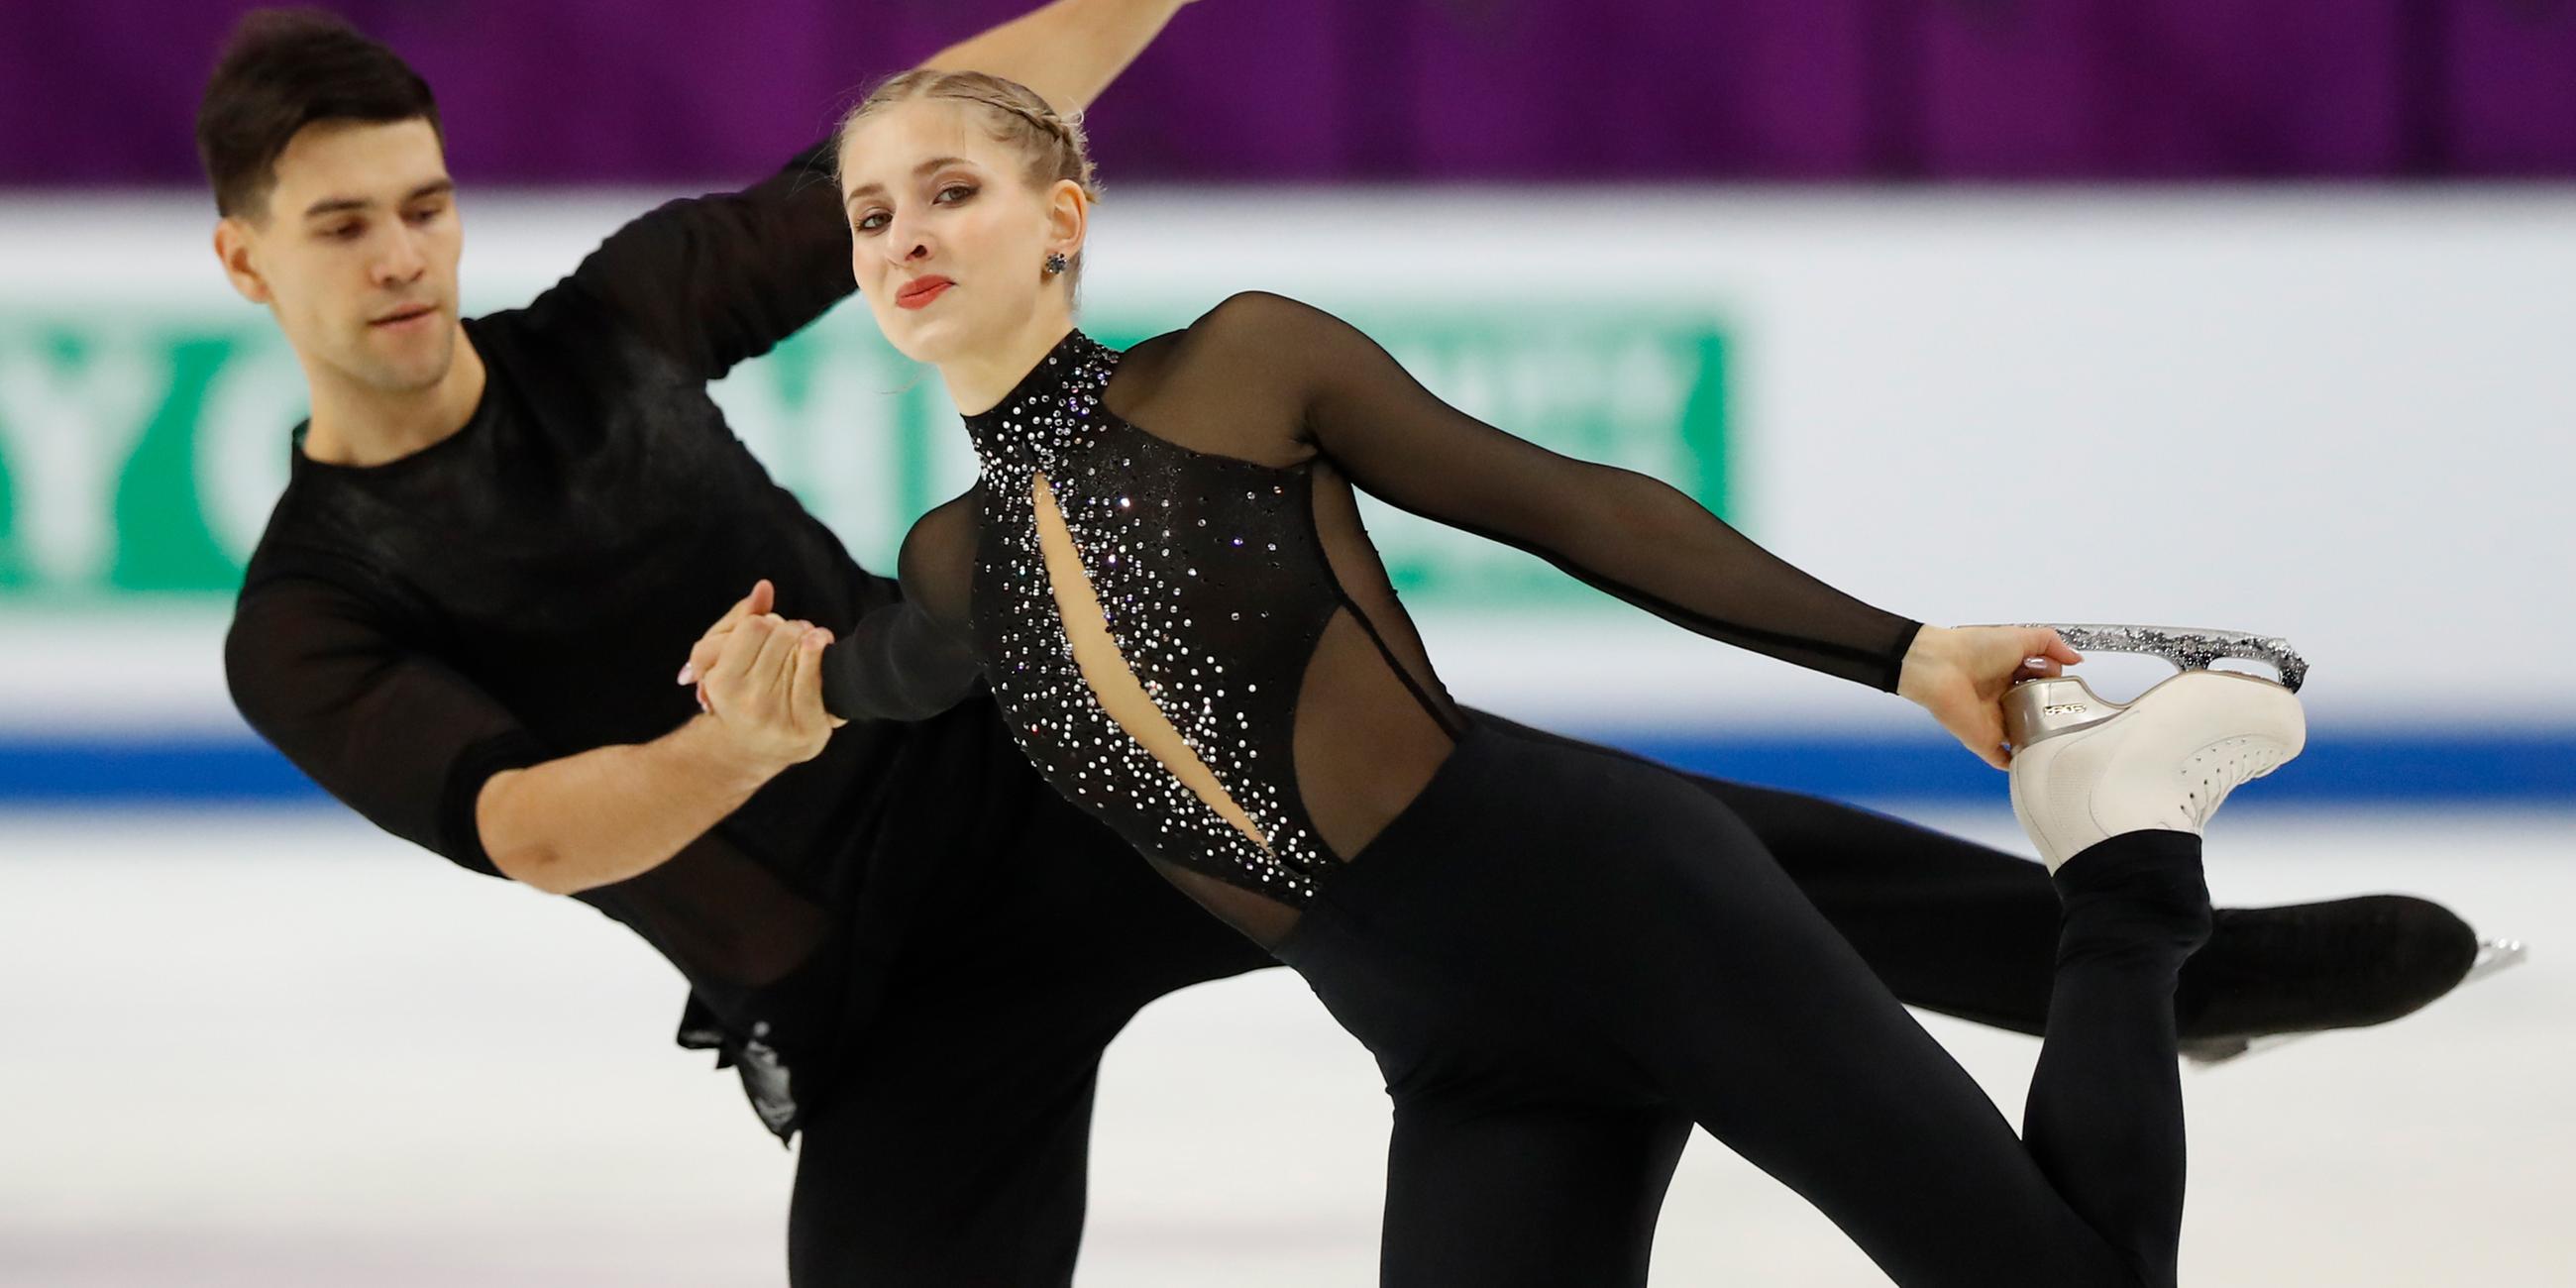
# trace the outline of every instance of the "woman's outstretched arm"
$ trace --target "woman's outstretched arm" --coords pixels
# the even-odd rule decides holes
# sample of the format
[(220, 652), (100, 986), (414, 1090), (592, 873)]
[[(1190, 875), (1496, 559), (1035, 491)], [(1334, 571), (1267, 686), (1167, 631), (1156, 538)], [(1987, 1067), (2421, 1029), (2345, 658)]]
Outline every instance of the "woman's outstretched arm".
[(1849, 597), (1771, 554), (1680, 491), (1645, 474), (1562, 456), (1468, 416), (1428, 392), (1373, 340), (1333, 316), (1282, 297), (1248, 293), (1225, 302), (1211, 322), (1267, 333), (1265, 346), (1290, 368), (1280, 373), (1311, 444), (1366, 490), (1406, 510), (1521, 548), (1614, 595), (1703, 635), (1891, 692), (1921, 623)]
[[(1202, 322), (1227, 353), (1258, 354), (1261, 369), (1244, 377), (1292, 400), (1303, 436), (1361, 487), (1401, 508), (1523, 549), (1620, 598), (1701, 634), (1801, 666), (1906, 696), (1924, 706), (1990, 764), (2003, 765), (1999, 699), (2010, 682), (2078, 659), (2048, 632), (2006, 628), (1943, 629), (1861, 602), (1770, 553), (1679, 490), (1641, 473), (1562, 456), (1457, 411), (1427, 391), (1369, 337), (1329, 314), (1278, 296), (1254, 293), (1233, 297)], [(2031, 656), (2054, 659), (2036, 668), (2021, 665)]]

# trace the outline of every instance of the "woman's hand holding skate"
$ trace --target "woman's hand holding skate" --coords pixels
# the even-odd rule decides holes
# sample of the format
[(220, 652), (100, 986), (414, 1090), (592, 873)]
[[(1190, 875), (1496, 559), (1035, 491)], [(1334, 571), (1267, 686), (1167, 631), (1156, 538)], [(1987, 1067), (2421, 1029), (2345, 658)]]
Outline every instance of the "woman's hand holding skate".
[(2054, 630), (2041, 627), (1985, 626), (1950, 628), (1925, 625), (1903, 661), (1897, 692), (1925, 709), (1969, 749), (1997, 769), (2008, 769), (2011, 757), (2004, 747), (2002, 697), (2017, 682), (2061, 674), (2063, 667), (2083, 660)]

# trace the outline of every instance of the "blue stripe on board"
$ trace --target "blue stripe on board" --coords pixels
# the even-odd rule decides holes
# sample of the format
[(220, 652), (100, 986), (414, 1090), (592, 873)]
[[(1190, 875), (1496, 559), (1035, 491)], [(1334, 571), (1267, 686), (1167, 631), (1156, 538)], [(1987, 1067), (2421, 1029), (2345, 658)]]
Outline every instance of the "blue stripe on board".
[[(2315, 733), (2297, 762), (2245, 793), (2242, 803), (2274, 805), (2495, 803), (2576, 806), (2576, 731), (2549, 730), (2490, 735), (2413, 731)], [(1633, 750), (1693, 772), (1841, 797), (2000, 802), (2006, 799), (2005, 776), (1973, 759), (1953, 743), (1905, 739), (1681, 739), (1622, 739)]]
[(321, 801), (328, 798), (294, 766), (264, 743), (236, 737), (165, 741), (68, 741), (0, 740), (0, 803), (203, 803)]
[[(2246, 795), (2247, 804), (2482, 803), (2576, 806), (2576, 728), (2490, 734), (2413, 730), (2316, 732), (2299, 762)], [(282, 803), (324, 798), (304, 776), (264, 744), (236, 738), (167, 741), (0, 740), (0, 804)], [(1920, 738), (1716, 738), (1622, 737), (1612, 733), (1603, 738), (1692, 772), (1847, 798), (1980, 802), (2004, 799), (2004, 776), (1974, 761), (1953, 744)]]

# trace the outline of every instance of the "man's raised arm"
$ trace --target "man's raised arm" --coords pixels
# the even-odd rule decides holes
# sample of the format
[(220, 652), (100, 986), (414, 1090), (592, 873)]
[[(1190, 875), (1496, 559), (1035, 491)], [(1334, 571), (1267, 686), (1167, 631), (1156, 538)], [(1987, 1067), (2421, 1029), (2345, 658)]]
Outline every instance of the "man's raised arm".
[(921, 65), (934, 69), (984, 72), (1028, 85), (1062, 113), (1084, 109), (1141, 53), (1188, 0), (1058, 0), (931, 56)]

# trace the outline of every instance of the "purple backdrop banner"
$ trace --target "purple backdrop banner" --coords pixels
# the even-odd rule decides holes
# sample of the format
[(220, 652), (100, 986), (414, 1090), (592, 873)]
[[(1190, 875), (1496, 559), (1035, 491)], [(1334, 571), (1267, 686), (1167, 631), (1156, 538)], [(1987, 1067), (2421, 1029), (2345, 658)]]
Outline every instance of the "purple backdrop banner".
[[(1315, 181), (1357, 179), (2137, 180), (2344, 177), (2576, 177), (2576, 0), (1199, 0), (1093, 111), (1093, 130), (1110, 180)], [(327, 5), (404, 52), (437, 88), (459, 177), (484, 183), (665, 182), (750, 176), (816, 135), (860, 85), (1032, 5), (1005, 0), (341, 0)], [(227, 29), (252, 5), (234, 0), (0, 0), (0, 184), (185, 184), (197, 181), (189, 127), (197, 92)]]

